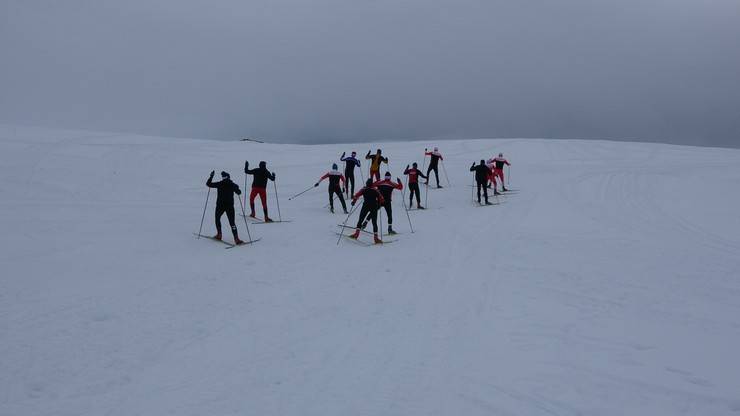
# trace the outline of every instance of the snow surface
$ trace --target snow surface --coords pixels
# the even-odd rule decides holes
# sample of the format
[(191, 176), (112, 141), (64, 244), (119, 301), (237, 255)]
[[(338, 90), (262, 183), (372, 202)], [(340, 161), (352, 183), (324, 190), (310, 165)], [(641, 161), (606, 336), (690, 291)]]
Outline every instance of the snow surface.
[[(652, 144), (567, 140), (485, 140), (308, 146), (189, 140), (1, 126), (0, 131), (0, 264), (0, 415), (740, 415), (740, 151)], [(416, 233), (411, 234), (397, 193), (394, 226), (402, 233), (392, 245), (366, 247), (345, 240), (337, 247), (336, 226), (345, 216), (327, 212), (326, 183), (291, 202), (286, 198), (313, 184), (344, 151), (383, 148), (395, 176), (433, 144), (440, 147), (453, 187), (429, 192), (429, 211), (410, 213)], [(207, 173), (226, 169), (243, 185), (243, 160), (265, 160), (276, 171), (282, 217), (294, 222), (250, 227), (259, 244), (227, 250), (217, 242), (195, 238), (205, 201)], [(494, 207), (476, 208), (471, 205), (469, 164), (501, 151), (512, 160), (511, 187), (521, 190)], [(214, 233), (211, 198), (204, 231)], [(277, 215), (270, 186), (270, 209)]]

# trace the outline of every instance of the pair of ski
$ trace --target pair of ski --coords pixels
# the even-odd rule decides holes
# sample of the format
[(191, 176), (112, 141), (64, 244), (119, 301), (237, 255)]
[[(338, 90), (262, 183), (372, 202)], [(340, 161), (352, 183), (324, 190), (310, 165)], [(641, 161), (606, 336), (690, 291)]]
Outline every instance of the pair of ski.
[[(344, 237), (348, 240), (360, 245), (367, 246), (371, 246), (387, 244), (397, 241), (395, 240), (387, 240), (389, 239), (382, 240), (382, 244), (375, 244), (374, 242), (370, 242), (360, 241), (359, 239), (351, 238), (351, 234), (344, 234), (343, 231), (344, 229), (355, 231), (356, 228), (346, 225), (339, 224), (336, 226), (342, 229), (335, 233)], [(361, 233), (367, 234), (370, 238), (374, 238), (374, 233), (361, 229)], [(394, 234), (399, 234), (398, 232)]]
[(282, 223), (293, 222), (290, 220), (274, 220), (267, 222), (260, 218), (248, 216), (242, 214), (238, 214), (248, 220), (253, 224), (265, 224), (278, 223)]
[(204, 234), (193, 233), (195, 236), (204, 238), (224, 244), (226, 249), (234, 248), (235, 247), (246, 246), (252, 244), (261, 240), (261, 238), (258, 238), (250, 241), (246, 241), (239, 245), (225, 241), (221, 239), (217, 239), (212, 236), (202, 235)]

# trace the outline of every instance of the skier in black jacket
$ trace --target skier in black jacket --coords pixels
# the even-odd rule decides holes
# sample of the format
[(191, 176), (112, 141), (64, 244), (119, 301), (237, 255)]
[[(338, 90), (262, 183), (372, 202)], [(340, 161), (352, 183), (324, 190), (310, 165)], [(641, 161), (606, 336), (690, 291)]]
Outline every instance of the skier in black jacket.
[(215, 172), (212, 170), (206, 183), (208, 187), (217, 189), (217, 199), (215, 213), (215, 224), (217, 229), (217, 233), (213, 239), (222, 240), (221, 216), (226, 213), (233, 235), (236, 245), (243, 244), (243, 241), (239, 239), (235, 219), (234, 201), (233, 194), (241, 195), (241, 191), (238, 186), (230, 180), (230, 175), (222, 170), (221, 174), (222, 180), (214, 183), (212, 180)]
[(274, 181), (275, 179), (275, 172), (272, 173), (267, 170), (265, 161), (260, 161), (258, 169), (249, 169), (249, 162), (245, 160), (245, 166), (244, 170), (245, 174), (249, 174), (254, 176), (249, 201), (251, 212), (250, 217), (255, 218), (255, 207), (254, 203), (255, 197), (259, 195), (262, 203), (264, 215), (264, 222), (272, 222), (273, 220), (269, 218), (268, 213), (266, 190), (268, 179)]
[(372, 178), (368, 178), (364, 187), (354, 195), (351, 203), (354, 207), (358, 198), (363, 197), (363, 202), (357, 224), (355, 233), (349, 237), (355, 239), (359, 238), (360, 230), (367, 225), (366, 216), (367, 219), (372, 221), (373, 226), (374, 240), (375, 244), (379, 244), (383, 242), (378, 237), (377, 213), (379, 208), (384, 203), (384, 198), (377, 189), (373, 187), (373, 183)]
[(492, 205), (488, 200), (487, 187), (487, 183), (492, 171), (490, 169), (485, 163), (485, 160), (481, 160), (479, 165), (472, 164), (470, 168), (470, 172), (475, 172), (475, 178), (477, 186), (477, 198), (479, 205), (481, 202), (481, 189), (482, 187), (485, 199), (485, 205)]
[(345, 153), (344, 151), (339, 159), (345, 163), (344, 175), (346, 179), (345, 187), (346, 187), (347, 196), (353, 195), (355, 190), (355, 182), (354, 171), (355, 167), (360, 167), (361, 165), (360, 161), (356, 157), (356, 152), (352, 151), (350, 157), (345, 157)]

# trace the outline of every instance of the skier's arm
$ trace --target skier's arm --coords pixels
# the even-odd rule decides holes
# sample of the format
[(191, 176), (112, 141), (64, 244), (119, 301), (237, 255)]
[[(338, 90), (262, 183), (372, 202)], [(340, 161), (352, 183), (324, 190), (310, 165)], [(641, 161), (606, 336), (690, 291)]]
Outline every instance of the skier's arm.
[(270, 174), (268, 171), (268, 178), (273, 181), (275, 181), (276, 177), (275, 173), (273, 172)]
[(344, 151), (340, 157), (340, 161), (345, 161), (345, 157), (346, 151), (345, 153)]
[(507, 161), (509, 160), (504, 160), (504, 163), (507, 165), (512, 165)]
[(215, 171), (212, 171), (209, 176), (208, 181), (207, 179), (206, 185), (210, 188), (217, 188), (217, 185), (212, 182), (212, 181)]
[(359, 168), (361, 165), (360, 160), (355, 158), (353, 158)]
[(404, 175), (408, 175), (410, 171), (409, 168), (408, 164), (403, 173)]
[(477, 169), (476, 168), (475, 163), (473, 163), (470, 168), (470, 171), (473, 172)]
[(428, 179), (428, 176), (424, 175), (422, 171), (417, 169), (417, 172), (418, 176), (419, 176), (425, 179)]
[(341, 182), (343, 187), (345, 186), (346, 182), (344, 175), (341, 175), (340, 173), (340, 180)]
[(236, 195), (241, 195), (242, 192), (241, 191), (238, 185), (234, 183), (234, 193), (238, 194)]
[(247, 174), (254, 175), (257, 171), (258, 173), (258, 168), (256, 169), (249, 169), (245, 167), (245, 174)]
[(382, 157), (381, 156), (381, 161), (386, 163), (387, 164), (389, 160), (388, 158)]
[(372, 158), (370, 154), (370, 150), (369, 149), (365, 157), (366, 160), (372, 160)]
[(397, 183), (393, 185), (395, 189), (401, 190), (403, 189), (403, 185), (400, 179), (401, 178), (397, 178)]
[(325, 179), (328, 178), (329, 174), (328, 172), (321, 177), (320, 177), (319, 181), (316, 182), (314, 186), (316, 187), (317, 186)]

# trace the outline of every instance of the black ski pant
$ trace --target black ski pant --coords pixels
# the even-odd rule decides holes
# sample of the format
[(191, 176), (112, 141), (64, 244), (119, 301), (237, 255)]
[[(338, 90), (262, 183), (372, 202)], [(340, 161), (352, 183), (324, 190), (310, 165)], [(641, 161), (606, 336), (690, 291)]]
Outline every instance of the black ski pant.
[(388, 221), (388, 226), (391, 226), (393, 222), (392, 209), (392, 204), (390, 200), (386, 200), (383, 204), (383, 208), (384, 208), (387, 215)]
[(487, 183), (487, 181), (476, 181), (477, 183), (477, 199), (480, 204), (481, 200), (481, 190), (482, 188), (483, 192), (485, 198), (485, 202), (488, 202)]
[(334, 207), (334, 194), (336, 194), (340, 201), (344, 211), (346, 211), (346, 203), (340, 188), (338, 187), (334, 187), (336, 188), (329, 188), (329, 198), (330, 206), (333, 211)]
[(348, 197), (353, 194), (354, 196), (355, 184), (354, 170), (345, 170), (345, 177), (346, 179), (345, 186), (347, 193)]
[(238, 237), (237, 228), (235, 222), (235, 211), (233, 205), (230, 206), (218, 205), (217, 204), (215, 212), (215, 224), (217, 229), (217, 233), (221, 234), (222, 230), (221, 221), (221, 217), (225, 212), (226, 214), (233, 234), (236, 239)]
[(419, 186), (417, 182), (412, 182), (408, 184), (408, 185), (410, 192), (409, 203), (409, 207), (411, 207), (413, 202), (414, 195), (416, 195), (417, 207), (420, 206), (420, 191)]
[(378, 207), (374, 205), (367, 204), (363, 204), (359, 216), (356, 228), (360, 229), (364, 228), (363, 224), (367, 216), (367, 220), (371, 220), (373, 225), (373, 232), (376, 233), (378, 232), (377, 217)]
[(427, 182), (428, 184), (430, 180), (429, 176), (431, 171), (434, 171), (437, 185), (439, 188), (439, 183), (438, 166), (436, 165), (430, 165), (427, 170), (426, 175), (428, 178), (427, 177)]

